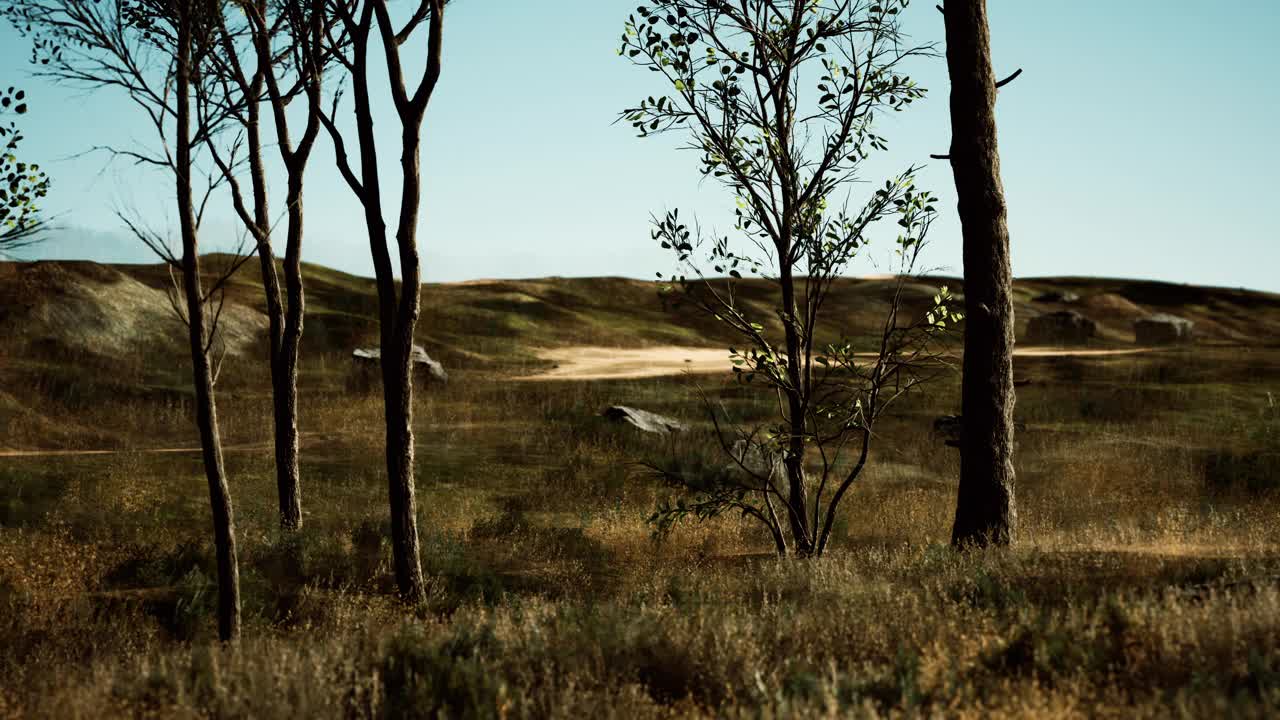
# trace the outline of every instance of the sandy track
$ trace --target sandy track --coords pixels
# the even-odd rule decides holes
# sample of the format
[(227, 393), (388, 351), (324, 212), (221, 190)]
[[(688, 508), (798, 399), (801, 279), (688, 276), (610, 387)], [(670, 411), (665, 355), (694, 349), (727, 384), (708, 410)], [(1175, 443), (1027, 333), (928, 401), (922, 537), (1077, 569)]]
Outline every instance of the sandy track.
[(555, 362), (557, 366), (544, 372), (518, 378), (527, 381), (624, 379), (669, 376), (686, 372), (701, 374), (728, 372), (731, 366), (726, 348), (703, 348), (676, 346), (662, 346), (642, 348), (616, 348), (592, 346), (579, 346), (538, 351), (539, 358)]
[[(593, 346), (578, 346), (543, 350), (538, 353), (539, 358), (556, 363), (556, 367), (543, 372), (518, 378), (525, 381), (630, 379), (668, 376), (686, 373), (699, 374), (727, 373), (732, 367), (726, 348), (704, 348), (677, 346), (661, 346), (642, 348), (616, 348)], [(1107, 349), (1073, 349), (1042, 347), (1024, 347), (1015, 350), (1015, 356), (1032, 357), (1100, 357), (1136, 354), (1150, 352), (1155, 348)]]
[[(25, 450), (0, 448), (0, 458), (53, 457), (96, 456), (134, 454), (148, 455), (171, 454), (198, 454), (203, 451), (199, 446), (187, 447), (137, 448), (102, 449), (33, 449)], [(443, 424), (431, 423), (416, 426), (415, 430), (422, 431), (432, 429), (451, 431), (510, 426), (519, 421), (511, 420), (500, 421), (458, 422)], [(224, 453), (244, 452), (265, 452), (273, 449), (273, 444), (268, 442), (244, 443), (223, 444), (222, 449)], [(306, 442), (319, 443), (341, 440), (352, 437), (350, 433), (319, 433), (303, 432), (302, 436)], [(426, 448), (431, 446), (420, 441), (416, 447)]]
[[(202, 449), (198, 447), (169, 447), (165, 448), (98, 449), (40, 450), (0, 450), (0, 458), (47, 457), (64, 457), (132, 454), (176, 454), (201, 453)], [(271, 444), (260, 444), (246, 445), (223, 445), (222, 450), (226, 452), (265, 450), (271, 449)]]

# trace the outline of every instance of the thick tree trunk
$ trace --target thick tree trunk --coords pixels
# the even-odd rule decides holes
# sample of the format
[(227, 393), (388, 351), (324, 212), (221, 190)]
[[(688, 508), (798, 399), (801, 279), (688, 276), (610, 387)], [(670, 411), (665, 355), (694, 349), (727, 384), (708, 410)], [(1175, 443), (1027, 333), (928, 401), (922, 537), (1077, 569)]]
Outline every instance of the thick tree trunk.
[(240, 632), (240, 605), (238, 567), (232, 506), (223, 460), (216, 409), (212, 371), (206, 339), (207, 332), (201, 283), (197, 231), (191, 179), (191, 124), (190, 101), (191, 20), (185, 4), (179, 3), (176, 93), (176, 191), (183, 248), (182, 269), (189, 323), (189, 339), (193, 365), (193, 381), (196, 398), (196, 412), (204, 465), (208, 484), (214, 531), (218, 585), (218, 635), (224, 642), (236, 639)]
[(961, 471), (952, 543), (957, 546), (1011, 543), (1016, 526), (1013, 455), (1013, 425), (1014, 393), (1012, 367), (1014, 337), (1011, 266), (1005, 201), (1001, 182), (995, 117), (996, 81), (990, 59), (990, 42), (985, 0), (948, 0), (945, 6), (947, 57), (952, 86), (950, 104), (953, 136), (950, 154), (963, 232), (964, 287), (966, 316), (962, 389)]

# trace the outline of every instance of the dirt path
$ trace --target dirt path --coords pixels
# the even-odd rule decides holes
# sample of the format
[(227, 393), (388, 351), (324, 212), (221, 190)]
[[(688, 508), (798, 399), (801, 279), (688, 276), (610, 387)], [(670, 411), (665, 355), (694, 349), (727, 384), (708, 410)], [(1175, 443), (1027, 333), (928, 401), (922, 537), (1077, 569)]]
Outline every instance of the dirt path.
[[(524, 381), (629, 379), (668, 376), (685, 373), (708, 374), (729, 372), (731, 366), (726, 349), (676, 346), (662, 346), (643, 348), (614, 348), (594, 346), (580, 346), (544, 350), (537, 353), (540, 358), (556, 363), (556, 367), (541, 373), (516, 378)], [(1103, 357), (1153, 352), (1156, 348), (1099, 349), (1073, 349), (1042, 347), (1024, 347), (1015, 350), (1015, 356), (1032, 357)], [(875, 357), (870, 352), (866, 357)]]
[[(165, 448), (94, 449), (54, 450), (0, 450), (0, 458), (47, 457), (63, 457), (131, 454), (173, 454), (200, 453), (202, 449), (198, 447), (169, 447)], [(272, 448), (270, 444), (259, 443), (242, 445), (224, 445), (221, 449), (225, 452), (250, 451), (266, 450)]]
[[(43, 449), (17, 450), (0, 448), (0, 458), (102, 456), (109, 455), (136, 454), (150, 455), (163, 454), (197, 454), (203, 451), (199, 446), (187, 447), (137, 448), (103, 449)], [(490, 427), (503, 427), (511, 425), (518, 421), (502, 420), (501, 421), (461, 422), (445, 424), (436, 424), (430, 423), (424, 426), (415, 426), (416, 430), (438, 429), (450, 431), (467, 430)], [(224, 444), (221, 449), (225, 452), (263, 452), (273, 450), (273, 443), (246, 443)], [(322, 442), (349, 439), (352, 435), (343, 433), (302, 432), (302, 436), (310, 442)], [(428, 447), (422, 443), (418, 443), (418, 447)]]

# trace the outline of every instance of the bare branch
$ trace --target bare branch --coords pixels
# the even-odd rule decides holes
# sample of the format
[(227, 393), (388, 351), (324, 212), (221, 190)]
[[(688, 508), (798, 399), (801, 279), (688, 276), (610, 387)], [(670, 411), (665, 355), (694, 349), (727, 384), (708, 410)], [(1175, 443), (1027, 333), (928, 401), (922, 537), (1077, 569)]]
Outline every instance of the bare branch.
[(995, 87), (998, 89), (1007, 85), (1016, 79), (1022, 74), (1023, 70), (1019, 68), (1012, 74), (1004, 79), (997, 82)]

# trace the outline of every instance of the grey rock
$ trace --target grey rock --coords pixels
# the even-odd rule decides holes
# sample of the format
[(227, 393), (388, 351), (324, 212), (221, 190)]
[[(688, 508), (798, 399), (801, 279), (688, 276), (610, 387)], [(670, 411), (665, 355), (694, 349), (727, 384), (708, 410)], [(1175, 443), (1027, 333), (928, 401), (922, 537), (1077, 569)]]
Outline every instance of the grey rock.
[(615, 422), (626, 422), (645, 432), (668, 434), (687, 430), (687, 425), (673, 418), (641, 409), (618, 405), (608, 407), (602, 412), (602, 416)]
[[(440, 362), (430, 357), (421, 345), (413, 345), (411, 353), (411, 362), (416, 380), (423, 384), (446, 384), (449, 378), (448, 373)], [(381, 352), (379, 348), (360, 348), (353, 351), (352, 358), (358, 372), (364, 374), (373, 373), (375, 378), (380, 369)]]
[(1135, 338), (1137, 343), (1141, 345), (1167, 345), (1189, 343), (1193, 340), (1194, 324), (1191, 320), (1164, 313), (1159, 313), (1134, 321)]
[(933, 429), (934, 435), (946, 445), (952, 447), (959, 447), (963, 425), (961, 416), (955, 415), (944, 415), (935, 419), (933, 423)]
[(1057, 303), (1070, 304), (1080, 301), (1080, 296), (1076, 293), (1069, 291), (1049, 291), (1033, 298), (1033, 302), (1048, 303)]
[(1065, 310), (1043, 314), (1032, 318), (1028, 322), (1025, 341), (1031, 344), (1062, 345), (1075, 345), (1086, 344), (1096, 335), (1097, 325), (1095, 321), (1075, 311)]

